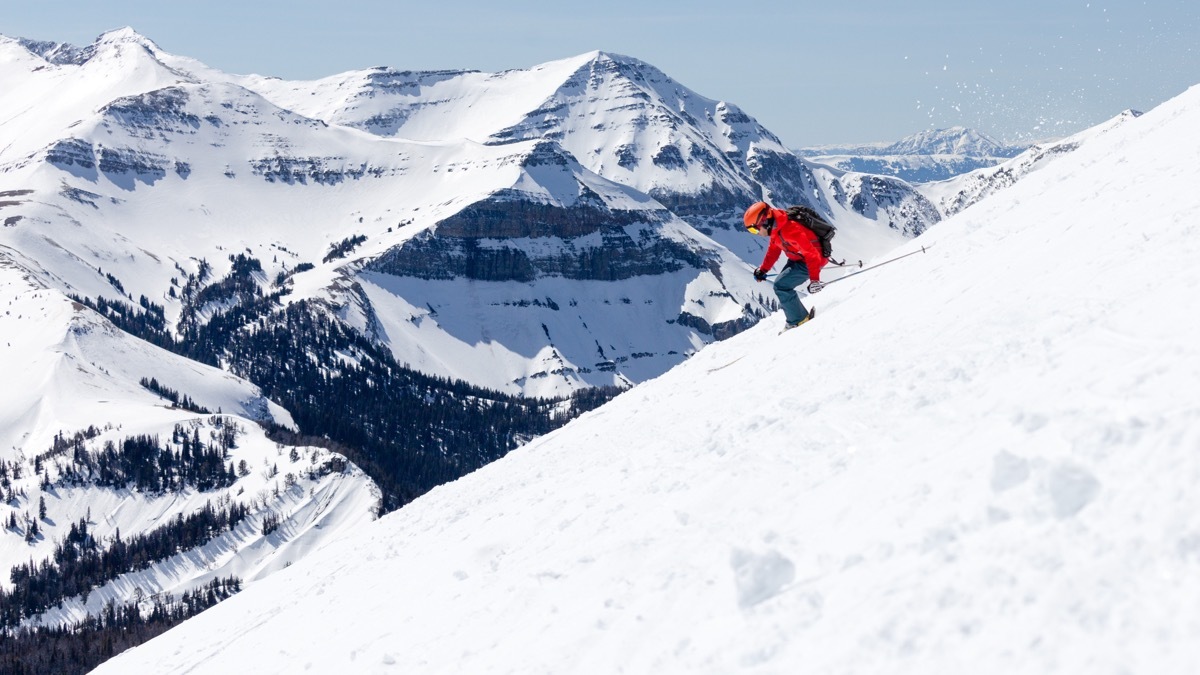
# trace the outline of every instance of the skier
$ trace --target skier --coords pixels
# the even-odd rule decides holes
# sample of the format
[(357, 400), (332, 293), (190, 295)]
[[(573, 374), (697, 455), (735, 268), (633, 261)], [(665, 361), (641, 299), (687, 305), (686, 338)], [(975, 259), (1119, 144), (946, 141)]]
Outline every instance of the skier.
[(754, 270), (754, 278), (759, 282), (763, 281), (782, 253), (788, 258), (788, 262), (775, 279), (774, 289), (785, 315), (785, 330), (797, 327), (812, 318), (813, 314), (806, 310), (795, 288), (808, 279), (807, 289), (810, 294), (819, 292), (826, 285), (820, 281), (820, 270), (829, 261), (822, 253), (820, 241), (813, 231), (798, 221), (789, 218), (786, 211), (772, 208), (766, 202), (756, 202), (747, 209), (744, 215), (744, 225), (751, 234), (769, 237), (769, 244), (761, 266)]

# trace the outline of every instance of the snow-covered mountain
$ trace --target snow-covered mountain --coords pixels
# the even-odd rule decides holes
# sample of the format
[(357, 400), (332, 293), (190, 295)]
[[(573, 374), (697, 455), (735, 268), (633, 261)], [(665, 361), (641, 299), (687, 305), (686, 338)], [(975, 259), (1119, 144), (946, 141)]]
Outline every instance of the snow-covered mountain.
[[(818, 319), (781, 336), (776, 315), (467, 477), (445, 486), (100, 668), (97, 673), (311, 672), (795, 672), (836, 673), (1191, 672), (1200, 656), (1200, 510), (1195, 485), (1200, 473), (1200, 323), (1187, 319), (1200, 311), (1198, 170), (1200, 87), (1134, 118), (943, 223), (900, 251), (928, 251), (832, 287), (818, 297)], [(1155, 259), (1154, 274), (1114, 274), (1135, 252)]]
[(82, 49), (3, 38), (0, 71), (10, 93), (0, 105), (5, 118), (0, 156), (0, 191), (14, 194), (2, 210), (4, 243), (39, 260), (56, 288), (89, 297), (113, 296), (109, 274), (120, 282), (129, 298), (144, 296), (163, 307), (168, 325), (185, 318), (185, 300), (170, 292), (205, 263), (214, 282), (232, 270), (232, 253), (259, 260), (265, 281), (288, 276), (293, 300), (316, 298), (391, 352), (396, 361), (429, 374), (525, 395), (561, 395), (597, 385), (626, 385), (661, 373), (706, 343), (749, 326), (772, 307), (745, 272), (761, 255), (761, 243), (731, 226), (747, 203), (765, 196), (781, 203), (810, 202), (840, 224), (839, 253), (861, 258), (886, 250), (938, 221), (937, 211), (905, 182), (851, 175), (805, 164), (735, 105), (702, 98), (642, 61), (600, 52), (505, 73), (356, 71), (309, 83), (222, 74), (193, 60), (169, 54), (132, 30), (123, 28)]
[(849, 146), (817, 146), (797, 149), (797, 153), (810, 161), (848, 171), (894, 176), (909, 182), (919, 184), (946, 179), (975, 170), (996, 165), (1023, 152), (1029, 146), (1005, 145), (979, 131), (962, 127), (951, 127), (946, 129), (930, 130), (914, 134), (893, 143), (878, 143)]

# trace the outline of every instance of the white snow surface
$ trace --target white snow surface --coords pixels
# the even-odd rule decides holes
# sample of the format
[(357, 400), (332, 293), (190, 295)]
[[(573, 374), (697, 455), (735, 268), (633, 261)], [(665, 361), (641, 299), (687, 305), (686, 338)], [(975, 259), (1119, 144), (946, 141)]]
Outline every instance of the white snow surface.
[(350, 535), (165, 634), (102, 665), (97, 673), (349, 672), (492, 673), (1129, 673), (1191, 673), (1200, 658), (1200, 361), (1200, 191), (1200, 88), (1194, 88), (966, 210), (898, 251), (928, 250), (822, 292), (816, 321), (780, 336), (778, 316), (691, 359), (566, 426)]

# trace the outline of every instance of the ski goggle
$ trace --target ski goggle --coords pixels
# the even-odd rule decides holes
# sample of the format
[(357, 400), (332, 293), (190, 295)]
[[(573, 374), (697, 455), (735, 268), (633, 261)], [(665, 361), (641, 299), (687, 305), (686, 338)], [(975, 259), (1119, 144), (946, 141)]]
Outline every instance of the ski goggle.
[(747, 227), (747, 231), (752, 234), (756, 235), (764, 230), (769, 234), (771, 229), (769, 223), (768, 225), (769, 210), (764, 209), (757, 222), (753, 226)]

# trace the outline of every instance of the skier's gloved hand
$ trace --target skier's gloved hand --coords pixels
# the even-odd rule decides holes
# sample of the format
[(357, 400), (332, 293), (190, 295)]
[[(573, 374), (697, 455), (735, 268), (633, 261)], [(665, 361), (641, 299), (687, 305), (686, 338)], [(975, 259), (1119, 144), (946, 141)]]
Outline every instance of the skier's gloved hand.
[(756, 268), (753, 273), (754, 277), (757, 282), (761, 282), (765, 280), (767, 276), (767, 271), (760, 268)]
[(824, 288), (826, 284), (820, 281), (811, 281), (807, 288), (809, 293), (818, 293)]

